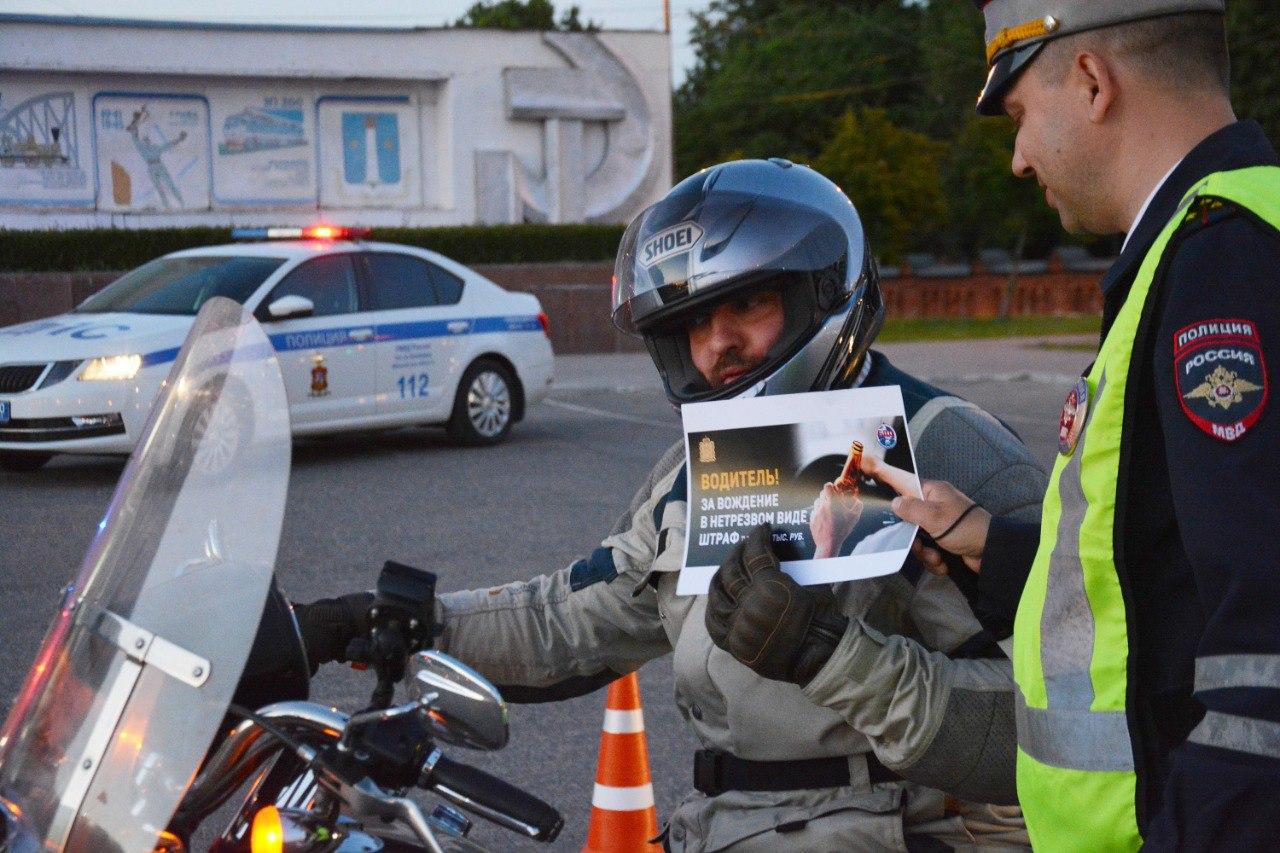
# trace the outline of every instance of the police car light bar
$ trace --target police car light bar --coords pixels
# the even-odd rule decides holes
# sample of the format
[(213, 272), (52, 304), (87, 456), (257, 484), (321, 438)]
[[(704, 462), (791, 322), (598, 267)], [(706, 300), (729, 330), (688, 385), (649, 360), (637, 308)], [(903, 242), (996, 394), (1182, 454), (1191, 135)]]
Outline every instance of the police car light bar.
[(327, 225), (316, 225), (303, 227), (236, 228), (232, 230), (232, 240), (310, 239), (331, 240), (347, 240), (364, 238), (370, 234), (370, 229)]

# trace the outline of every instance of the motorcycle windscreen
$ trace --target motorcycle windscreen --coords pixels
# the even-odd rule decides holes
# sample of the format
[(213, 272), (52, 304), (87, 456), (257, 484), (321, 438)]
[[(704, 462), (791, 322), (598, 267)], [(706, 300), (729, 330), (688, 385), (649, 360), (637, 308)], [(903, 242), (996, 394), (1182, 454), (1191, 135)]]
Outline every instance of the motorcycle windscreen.
[(272, 574), (284, 510), (290, 461), (290, 434), (286, 396), (272, 346), (252, 316), (229, 299), (214, 298), (203, 306), (160, 394), (74, 584), (65, 590), (62, 605), (0, 734), (0, 795), (18, 807), (23, 827), (48, 849), (152, 851), (221, 724), (249, 653)]

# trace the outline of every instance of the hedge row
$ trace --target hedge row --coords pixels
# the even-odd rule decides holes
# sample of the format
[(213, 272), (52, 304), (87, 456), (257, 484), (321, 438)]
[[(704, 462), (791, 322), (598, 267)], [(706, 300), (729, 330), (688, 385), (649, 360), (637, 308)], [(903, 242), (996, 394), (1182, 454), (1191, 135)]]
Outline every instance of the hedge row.
[[(0, 230), (0, 271), (68, 271), (129, 269), (171, 251), (230, 242), (230, 227), (192, 227), (167, 229), (98, 229), (34, 231)], [(524, 224), (505, 226), (468, 226), (425, 228), (375, 228), (369, 239), (428, 248), (466, 264), (581, 261), (607, 261), (613, 258), (622, 234), (621, 225), (546, 225)]]

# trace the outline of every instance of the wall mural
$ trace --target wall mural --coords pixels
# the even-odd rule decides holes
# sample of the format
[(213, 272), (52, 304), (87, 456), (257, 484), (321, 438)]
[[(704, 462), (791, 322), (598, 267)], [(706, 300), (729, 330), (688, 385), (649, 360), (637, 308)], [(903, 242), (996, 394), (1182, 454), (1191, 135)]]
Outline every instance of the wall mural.
[(81, 121), (86, 112), (86, 104), (72, 91), (61, 90), (39, 91), (10, 86), (0, 87), (0, 205), (92, 206), (94, 199), (91, 172), (87, 161), (91, 156), (81, 132)]
[(285, 93), (248, 97), (237, 91), (211, 97), (212, 125), (214, 129), (213, 172), (215, 202), (228, 205), (265, 205), (316, 204), (315, 170), (314, 103), (312, 98)]
[(322, 167), (320, 194), (322, 205), (368, 207), (416, 205), (420, 199), (420, 155), (417, 104), (407, 97), (366, 98), (323, 97), (318, 100), (320, 135), (320, 160)]
[(99, 94), (94, 99), (99, 209), (120, 211), (189, 210), (207, 209), (210, 205), (209, 114), (206, 99), (196, 96), (166, 95)]
[[(644, 87), (654, 85), (651, 75), (636, 75), (603, 37), (590, 33), (537, 33), (551, 64), (498, 68), (500, 88), (474, 82), (438, 103), (412, 82), (377, 89), (328, 81), (210, 79), (207, 84), (179, 83), (173, 75), (102, 85), (91, 77), (21, 76), (0, 81), (0, 208), (86, 209), (112, 213), (210, 212), (255, 210), (378, 209), (406, 212), (406, 223), (422, 213), (481, 222), (619, 222), (630, 218), (664, 177), (666, 143), (660, 138)], [(440, 107), (494, 113), (477, 123), (478, 138), (435, 139)], [(440, 199), (424, 200), (428, 176), (439, 167)], [(469, 182), (475, 205), (453, 199), (448, 190), (466, 190)]]

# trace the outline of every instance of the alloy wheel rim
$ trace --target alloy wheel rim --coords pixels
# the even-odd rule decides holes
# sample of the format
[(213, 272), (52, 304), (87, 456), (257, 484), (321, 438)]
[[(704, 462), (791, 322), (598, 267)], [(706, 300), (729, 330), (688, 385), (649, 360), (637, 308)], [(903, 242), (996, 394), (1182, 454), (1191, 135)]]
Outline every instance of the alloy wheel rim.
[(467, 399), (467, 412), (470, 423), (478, 434), (486, 438), (492, 438), (501, 433), (509, 421), (511, 409), (511, 397), (509, 388), (503, 378), (495, 372), (486, 370), (476, 376), (468, 390)]

